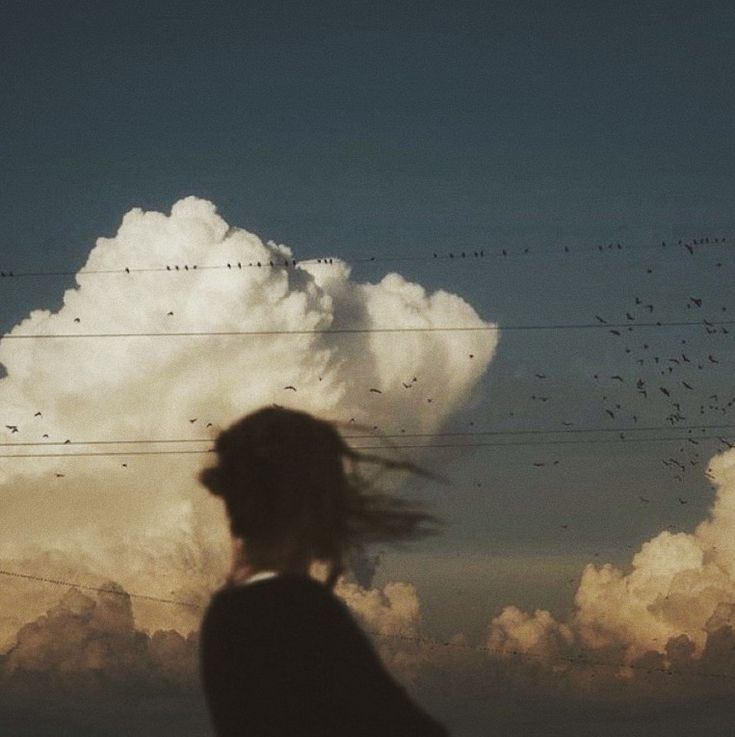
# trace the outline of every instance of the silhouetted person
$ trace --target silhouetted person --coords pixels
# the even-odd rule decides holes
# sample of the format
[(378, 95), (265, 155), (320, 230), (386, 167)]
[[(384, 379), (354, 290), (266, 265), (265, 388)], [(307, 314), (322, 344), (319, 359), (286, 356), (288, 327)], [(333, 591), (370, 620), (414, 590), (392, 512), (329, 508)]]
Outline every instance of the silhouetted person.
[[(350, 552), (367, 542), (409, 539), (436, 532), (418, 526), (426, 520), (439, 521), (432, 515), (410, 509), (406, 502), (375, 491), (358, 472), (357, 461), (379, 463), (386, 468), (401, 468), (432, 477), (414, 465), (358, 453), (347, 445), (333, 425), (300, 411), (269, 407), (251, 413), (220, 434), (215, 442), (218, 464), (201, 472), (200, 481), (212, 493), (224, 499), (233, 539), (233, 567), (226, 585), (214, 594), (203, 619), (200, 637), (201, 676), (210, 714), (217, 737), (449, 737), (446, 729), (414, 704), (403, 687), (391, 676), (344, 603), (331, 592)], [(325, 584), (308, 574), (314, 561), (327, 563), (330, 571)]]

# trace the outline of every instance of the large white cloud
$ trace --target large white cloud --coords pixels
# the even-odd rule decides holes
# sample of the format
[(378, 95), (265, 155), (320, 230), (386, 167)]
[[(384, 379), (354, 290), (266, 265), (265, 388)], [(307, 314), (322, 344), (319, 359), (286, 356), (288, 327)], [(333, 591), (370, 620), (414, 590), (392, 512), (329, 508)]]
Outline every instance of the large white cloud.
[[(169, 215), (135, 209), (126, 214), (115, 237), (98, 239), (82, 271), (113, 272), (76, 275), (77, 287), (66, 291), (59, 311), (35, 310), (0, 341), (0, 361), (8, 372), (0, 381), (0, 437), (7, 442), (208, 438), (246, 412), (274, 402), (347, 423), (351, 420), (387, 432), (432, 432), (466, 401), (491, 360), (498, 341), (497, 331), (258, 335), (254, 336), (13, 339), (12, 335), (314, 330), (348, 328), (489, 327), (462, 298), (440, 290), (432, 293), (392, 272), (376, 284), (356, 282), (345, 262), (270, 267), (295, 257), (291, 250), (226, 223), (209, 201), (189, 197), (174, 204)], [(0, 466), (0, 556), (4, 567), (98, 584), (102, 577), (116, 580), (132, 592), (155, 593), (201, 603), (222, 578), (229, 554), (227, 530), (221, 505), (195, 483), (195, 472), (207, 457), (199, 455), (6, 459)], [(22, 623), (51, 605), (54, 594), (46, 587), (8, 579), (1, 589), (0, 641), (7, 641)], [(137, 621), (151, 630), (173, 626), (185, 633), (197, 626), (196, 615), (183, 607), (163, 607), (135, 599)], [(43, 452), (201, 449), (203, 445), (132, 445), (43, 447)], [(204, 268), (230, 263), (232, 268)]]

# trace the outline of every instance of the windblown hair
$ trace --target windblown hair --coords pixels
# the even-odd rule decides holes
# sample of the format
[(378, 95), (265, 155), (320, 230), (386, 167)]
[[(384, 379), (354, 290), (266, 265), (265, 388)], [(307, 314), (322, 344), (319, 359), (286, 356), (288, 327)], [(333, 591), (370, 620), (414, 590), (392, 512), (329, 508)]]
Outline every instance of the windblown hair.
[(436, 534), (439, 530), (422, 526), (426, 522), (444, 524), (438, 518), (376, 488), (359, 470), (358, 462), (377, 463), (385, 469), (402, 469), (430, 478), (442, 478), (411, 463), (361, 453), (349, 447), (332, 422), (316, 418), (305, 412), (275, 406), (263, 408), (247, 415), (219, 434), (215, 442), (218, 464), (200, 471), (199, 480), (213, 494), (224, 499), (232, 536), (247, 540), (249, 558), (258, 566), (259, 549), (285, 539), (312, 558), (329, 563), (332, 568), (326, 583), (331, 589), (343, 571), (345, 558), (351, 550), (369, 542), (409, 540)]

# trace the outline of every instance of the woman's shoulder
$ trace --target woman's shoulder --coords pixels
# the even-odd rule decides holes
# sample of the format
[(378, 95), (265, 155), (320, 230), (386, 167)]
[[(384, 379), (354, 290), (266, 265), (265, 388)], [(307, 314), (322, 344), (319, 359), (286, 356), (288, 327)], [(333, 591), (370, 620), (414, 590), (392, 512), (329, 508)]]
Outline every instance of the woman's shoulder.
[(345, 605), (324, 584), (308, 576), (284, 575), (246, 585), (225, 586), (214, 593), (201, 621), (201, 637), (204, 644), (214, 641), (238, 642), (265, 641), (277, 635), (283, 643), (290, 643), (297, 648), (299, 642), (322, 642), (323, 638), (348, 636), (355, 626)]
[(278, 606), (287, 609), (304, 607), (326, 609), (339, 609), (339, 602), (332, 592), (321, 582), (305, 574), (293, 574), (289, 573), (248, 584), (226, 585), (215, 591), (210, 600), (205, 617), (246, 609), (250, 610)]

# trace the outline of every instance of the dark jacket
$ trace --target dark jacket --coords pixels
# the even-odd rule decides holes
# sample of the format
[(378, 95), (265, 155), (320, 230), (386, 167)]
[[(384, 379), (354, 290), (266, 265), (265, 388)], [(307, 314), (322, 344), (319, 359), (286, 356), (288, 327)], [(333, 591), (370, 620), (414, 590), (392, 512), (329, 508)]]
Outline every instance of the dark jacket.
[(274, 578), (222, 589), (213, 596), (203, 620), (200, 637), (200, 660), (203, 688), (217, 737), (448, 737), (447, 730), (413, 703), (402, 686), (387, 672), (368, 639), (356, 623), (344, 603), (319, 582), (306, 575), (286, 574)]

